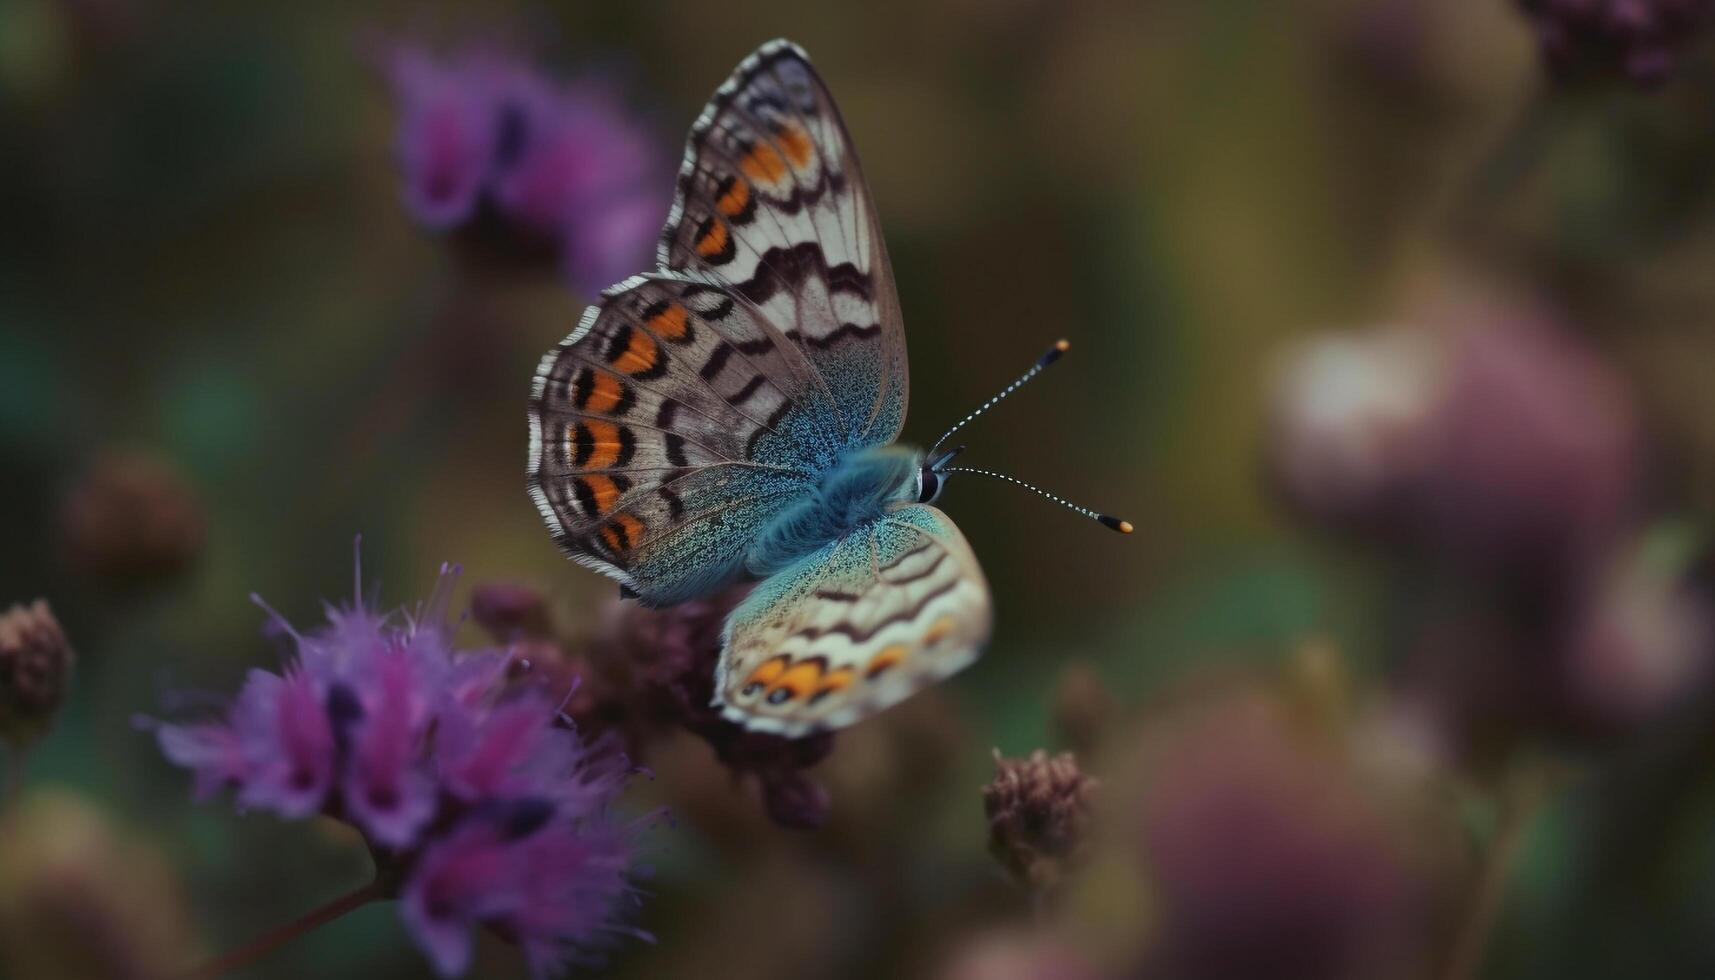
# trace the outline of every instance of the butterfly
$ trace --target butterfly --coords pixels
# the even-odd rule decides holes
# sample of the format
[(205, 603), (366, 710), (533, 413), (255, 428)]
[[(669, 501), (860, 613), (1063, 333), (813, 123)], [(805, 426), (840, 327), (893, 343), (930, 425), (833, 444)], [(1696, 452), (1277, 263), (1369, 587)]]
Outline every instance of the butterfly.
[[(934, 503), (950, 472), (958, 449), (936, 455), (897, 445), (908, 402), (908, 363), (901, 311), (879, 222), (850, 137), (829, 91), (798, 45), (776, 39), (746, 57), (693, 124), (655, 268), (607, 289), (565, 340), (544, 356), (530, 400), (528, 490), (554, 538), (572, 559), (619, 580), (623, 593), (657, 608), (704, 595), (740, 578), (760, 580), (726, 620), (714, 696), (725, 717), (753, 730), (793, 736), (844, 726), (879, 711), (972, 663), (991, 634), (991, 593), (967, 539)], [(1016, 383), (965, 420), (976, 417), (1056, 357), (1064, 341)], [(1123, 522), (1075, 508), (1116, 528)]]

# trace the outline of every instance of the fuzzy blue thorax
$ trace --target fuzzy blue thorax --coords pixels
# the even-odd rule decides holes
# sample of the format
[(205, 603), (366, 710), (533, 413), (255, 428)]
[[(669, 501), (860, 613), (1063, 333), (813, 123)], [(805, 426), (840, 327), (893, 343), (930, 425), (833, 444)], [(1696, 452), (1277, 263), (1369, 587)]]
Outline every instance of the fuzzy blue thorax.
[(783, 511), (766, 526), (746, 555), (746, 569), (758, 576), (771, 575), (860, 526), (883, 516), (892, 503), (914, 501), (917, 477), (923, 461), (921, 452), (896, 445), (864, 448), (848, 454), (824, 474), (814, 493)]

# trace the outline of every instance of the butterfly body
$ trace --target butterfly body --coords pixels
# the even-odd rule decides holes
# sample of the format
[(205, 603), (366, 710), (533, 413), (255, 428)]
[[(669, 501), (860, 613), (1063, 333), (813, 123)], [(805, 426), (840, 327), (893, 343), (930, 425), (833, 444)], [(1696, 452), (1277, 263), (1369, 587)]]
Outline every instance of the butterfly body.
[(971, 663), (989, 635), (990, 593), (970, 548), (950, 519), (929, 504), (937, 479), (919, 451), (896, 444), (907, 411), (908, 371), (902, 318), (879, 225), (849, 135), (825, 86), (796, 45), (775, 40), (745, 59), (694, 124), (655, 269), (607, 289), (570, 336), (542, 359), (531, 397), (529, 490), (554, 537), (571, 558), (611, 576), (644, 603), (661, 607), (707, 594), (743, 576), (761, 581), (727, 619), (715, 697), (727, 717), (755, 730), (797, 735), (852, 723)]
[(921, 468), (921, 453), (895, 445), (858, 450), (841, 459), (821, 477), (816, 489), (780, 513), (758, 537), (746, 559), (747, 570), (758, 576), (770, 576), (790, 566), (829, 543), (872, 524), (886, 515), (891, 505), (915, 501), (915, 484)]

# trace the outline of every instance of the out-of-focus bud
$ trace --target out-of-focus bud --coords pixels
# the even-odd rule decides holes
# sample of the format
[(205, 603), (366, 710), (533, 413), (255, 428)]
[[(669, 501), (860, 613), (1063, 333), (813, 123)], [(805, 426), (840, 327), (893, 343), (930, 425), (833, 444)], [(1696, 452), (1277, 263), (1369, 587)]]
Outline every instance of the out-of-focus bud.
[(1587, 603), (1574, 612), (1564, 653), (1564, 698), (1579, 727), (1608, 731), (1627, 728), (1646, 722), (1704, 689), (1715, 655), (1715, 621), (1706, 589), (1687, 574), (1695, 551), (1689, 535), (1668, 526), (1644, 536), (1601, 578)]
[(1382, 534), (1472, 571), (1503, 571), (1518, 577), (1540, 574), (1554, 581), (1607, 549), (1629, 518), (1637, 473), (1638, 433), (1633, 408), (1620, 380), (1592, 352), (1540, 316), (1476, 307), (1459, 315), (1456, 327), (1440, 331), (1401, 328), (1314, 341), (1289, 361), (1275, 395), (1267, 460), (1274, 482), (1294, 509), (1322, 524)]
[(1160, 906), (1161, 930), (1150, 974), (1193, 980), (1239, 980), (1265, 976), (1279, 980), (1338, 980), (1357, 977), (1406, 976), (1428, 947), (1426, 887), (1407, 851), (1412, 836), (1364, 781), (1340, 741), (1310, 735), (1292, 722), (1290, 710), (1261, 692), (1239, 692), (1181, 712), (1156, 732), (1143, 802), (1141, 843)]
[(799, 771), (792, 770), (764, 779), (763, 787), (764, 803), (771, 818), (781, 826), (793, 829), (813, 830), (822, 827), (826, 823), (830, 813), (832, 800), (828, 790)]
[(1457, 557), (1537, 570), (1560, 568), (1587, 561), (1606, 550), (1631, 516), (1639, 454), (1637, 419), (1621, 379), (1591, 351), (1548, 321), (1514, 316), (1479, 323), (1458, 332), (1441, 424), (1438, 456), (1427, 490), (1427, 535)]
[(1282, 367), (1272, 397), (1265, 461), (1274, 484), (1292, 507), (1320, 523), (1366, 529), (1393, 528), (1433, 457), (1434, 421), (1446, 388), (1448, 350), (1442, 340), (1428, 331), (1406, 328), (1391, 328), (1361, 333), (1317, 337), (1290, 354)]
[(692, 600), (662, 611), (623, 601), (613, 613), (603, 636), (591, 647), (589, 659), (614, 698), (630, 706), (639, 725), (686, 729), (705, 741), (732, 775), (757, 780), (767, 811), (781, 825), (805, 830), (826, 822), (831, 794), (811, 782), (804, 771), (822, 761), (834, 747), (834, 734), (826, 732), (795, 738), (749, 731), (723, 717), (713, 703), (715, 671), (722, 645), (720, 635), (725, 618), (750, 588), (745, 584), (702, 599)]
[(1088, 756), (1093, 754), (1107, 726), (1114, 709), (1114, 700), (1096, 670), (1087, 662), (1073, 662), (1063, 668), (1057, 681), (1052, 710), (1052, 721), (1055, 731), (1075, 753)]
[(29, 605), (14, 605), (0, 615), (0, 739), (20, 746), (29, 744), (42, 734), (51, 723), (69, 689), (75, 654), (45, 600), (38, 600)]
[(942, 980), (1100, 980), (1103, 973), (1067, 941), (1051, 934), (1016, 931), (997, 931), (972, 937), (956, 949), (939, 975)]
[(108, 452), (97, 457), (69, 494), (62, 512), (62, 528), (68, 559), (75, 568), (115, 585), (126, 586), (157, 583), (183, 572), (202, 551), (207, 533), (205, 515), (190, 485), (176, 468), (160, 457), (146, 453)]
[(1053, 887), (1078, 856), (1087, 838), (1098, 782), (1081, 772), (1071, 752), (1051, 757), (1041, 749), (1022, 759), (1006, 759), (995, 749), (996, 776), (983, 790), (984, 809), (989, 821), (989, 849), (996, 859), (1021, 882), (1034, 888)]
[(1518, 0), (1518, 5), (1535, 27), (1542, 53), (1551, 70), (1562, 79), (1624, 78), (1641, 85), (1657, 84), (1672, 73), (1684, 49), (1695, 43), (1715, 20), (1715, 4), (1707, 0)]
[(0, 973), (18, 978), (93, 977), (143, 980), (174, 975), (195, 959), (197, 946), (180, 885), (160, 851), (126, 834), (92, 805), (70, 794), (55, 792), (26, 797), (0, 824)]
[(522, 636), (540, 637), (547, 633), (548, 619), (546, 604), (540, 591), (528, 585), (510, 582), (491, 582), (479, 585), (473, 590), (470, 602), (470, 612), (472, 619), (498, 641), (504, 643), (511, 642)]

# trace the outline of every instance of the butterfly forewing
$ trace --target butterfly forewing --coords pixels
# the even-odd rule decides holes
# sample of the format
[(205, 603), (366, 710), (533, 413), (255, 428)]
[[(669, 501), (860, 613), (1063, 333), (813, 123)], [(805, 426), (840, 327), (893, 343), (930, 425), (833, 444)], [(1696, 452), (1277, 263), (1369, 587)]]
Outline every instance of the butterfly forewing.
[(793, 735), (846, 725), (891, 705), (972, 662), (990, 633), (991, 617), (989, 591), (967, 541), (947, 517), (931, 505), (907, 505), (831, 544), (759, 586), (728, 620), (725, 651), (716, 681), (717, 698), (727, 716), (755, 729)]
[(654, 604), (678, 601), (730, 576), (754, 533), (790, 499), (806, 492), (838, 451), (825, 394), (799, 353), (745, 301), (720, 284), (669, 272), (634, 278), (609, 291), (569, 338), (543, 359), (531, 401), (529, 485), (533, 496), (558, 541), (576, 558), (614, 576)]
[(776, 40), (746, 59), (717, 93), (690, 133), (676, 201), (663, 234), (659, 260), (664, 269), (702, 268), (726, 278), (790, 339), (816, 368), (837, 406), (839, 431), (849, 445), (879, 445), (895, 439), (903, 422), (907, 402), (908, 369), (899, 307), (879, 223), (850, 138), (829, 93), (800, 48)]

